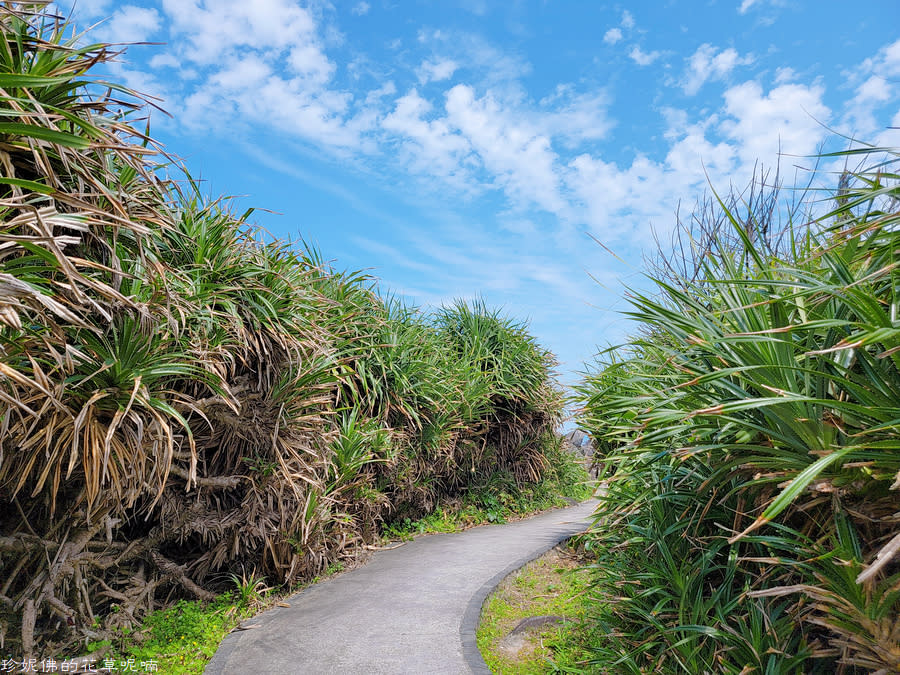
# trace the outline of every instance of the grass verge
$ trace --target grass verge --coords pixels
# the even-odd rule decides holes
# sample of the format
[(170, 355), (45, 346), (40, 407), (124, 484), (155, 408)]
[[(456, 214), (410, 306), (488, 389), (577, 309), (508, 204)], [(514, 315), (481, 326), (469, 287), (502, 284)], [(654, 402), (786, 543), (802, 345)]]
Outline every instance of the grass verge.
[[(577, 642), (573, 635), (585, 617), (586, 607), (582, 600), (590, 585), (589, 572), (583, 567), (584, 561), (580, 553), (566, 544), (561, 544), (506, 578), (491, 595), (485, 604), (476, 636), (478, 646), (486, 663), (493, 673), (505, 675), (530, 675), (557, 671), (556, 661), (572, 661), (573, 655), (568, 652)], [(561, 623), (549, 623), (522, 631), (517, 635), (510, 634), (523, 620), (543, 616), (558, 616), (567, 619)]]

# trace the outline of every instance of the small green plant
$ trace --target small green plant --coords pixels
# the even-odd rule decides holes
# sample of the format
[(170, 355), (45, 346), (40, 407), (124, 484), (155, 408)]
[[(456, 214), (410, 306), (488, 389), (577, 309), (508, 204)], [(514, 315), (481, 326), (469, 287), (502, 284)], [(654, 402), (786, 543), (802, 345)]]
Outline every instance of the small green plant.
[(231, 573), (229, 577), (236, 589), (235, 593), (237, 602), (240, 607), (245, 607), (250, 608), (259, 607), (263, 602), (266, 593), (273, 588), (265, 585), (265, 577), (257, 576), (255, 572), (248, 574), (243, 569), (240, 576)]
[(594, 482), (580, 463), (556, 445), (558, 454), (547, 452), (553, 467), (542, 481), (519, 485), (509, 472), (496, 472), (484, 481), (471, 485), (458, 503), (435, 507), (433, 512), (418, 519), (408, 517), (386, 524), (383, 530), (385, 536), (390, 539), (408, 540), (416, 535), (455, 531), (462, 528), (484, 524), (502, 524), (513, 518), (556, 507), (568, 506), (567, 498), (582, 501), (592, 496), (594, 489)]
[(233, 594), (224, 594), (211, 603), (181, 600), (170, 607), (148, 614), (140, 628), (134, 631), (122, 631), (116, 640), (91, 643), (86, 648), (87, 653), (107, 647), (103, 658), (125, 663), (130, 659), (135, 663), (153, 663), (159, 673), (178, 675), (200, 675), (222, 640), (236, 625), (252, 611), (250, 606), (235, 605)]
[(343, 571), (345, 567), (344, 563), (340, 561), (335, 561), (328, 566), (324, 572), (324, 576), (331, 576), (339, 573)]
[(259, 455), (252, 457), (244, 457), (240, 460), (245, 464), (246, 464), (249, 470), (257, 474), (261, 477), (267, 477), (273, 475), (277, 468), (277, 462), (265, 458)]
[(462, 511), (455, 511), (438, 506), (433, 512), (419, 519), (413, 520), (408, 517), (386, 526), (383, 534), (389, 539), (409, 540), (417, 535), (456, 531), (467, 523), (466, 518)]

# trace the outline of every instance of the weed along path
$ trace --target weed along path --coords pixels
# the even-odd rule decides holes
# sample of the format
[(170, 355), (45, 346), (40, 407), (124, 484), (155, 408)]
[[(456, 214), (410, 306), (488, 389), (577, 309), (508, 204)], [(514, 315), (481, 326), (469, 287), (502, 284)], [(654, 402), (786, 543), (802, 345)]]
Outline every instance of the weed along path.
[(290, 673), (317, 675), (391, 673), (440, 674), (489, 673), (476, 646), (475, 632), (482, 604), (491, 590), (508, 574), (588, 526), (596, 502), (590, 501), (564, 509), (558, 509), (510, 524), (483, 526), (457, 533), (424, 536), (393, 549), (378, 551), (361, 567), (309, 587), (286, 601), (289, 606), (273, 608), (244, 623), (245, 630), (236, 630), (225, 638), (205, 672), (209, 674)]

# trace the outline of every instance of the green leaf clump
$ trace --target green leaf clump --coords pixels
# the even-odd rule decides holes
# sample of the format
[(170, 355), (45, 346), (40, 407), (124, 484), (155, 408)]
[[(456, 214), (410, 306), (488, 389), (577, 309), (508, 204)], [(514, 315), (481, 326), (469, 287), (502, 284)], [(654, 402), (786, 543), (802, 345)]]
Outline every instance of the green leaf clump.
[(865, 148), (861, 168), (840, 173), (835, 191), (806, 194), (793, 209), (779, 200), (778, 188), (750, 189), (750, 198), (714, 196), (692, 222), (678, 230), (675, 259), (656, 260), (648, 275), (656, 291), (631, 291), (629, 316), (641, 327), (626, 344), (603, 353), (579, 386), (580, 423), (597, 438), (609, 483), (590, 541), (597, 558), (594, 589), (595, 629), (589, 659), (599, 672), (730, 673), (895, 672), (900, 665), (900, 570), (896, 556), (900, 502), (900, 340), (898, 254), (900, 250), (900, 191), (894, 150)]

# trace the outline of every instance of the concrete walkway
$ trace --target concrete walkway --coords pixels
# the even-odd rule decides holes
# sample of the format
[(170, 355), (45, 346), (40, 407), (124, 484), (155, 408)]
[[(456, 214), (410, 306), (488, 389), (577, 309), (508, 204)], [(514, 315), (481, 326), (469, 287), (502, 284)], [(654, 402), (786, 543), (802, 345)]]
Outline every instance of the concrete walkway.
[(596, 503), (591, 501), (569, 508), (556, 510), (505, 525), (483, 526), (458, 533), (424, 536), (392, 550), (377, 551), (364, 566), (314, 585), (287, 600), (291, 607), (271, 609), (244, 623), (257, 627), (228, 634), (206, 670), (206, 674), (308, 674), (312, 675), (429, 674), (489, 673), (474, 641), (481, 607), (488, 594), (505, 576), (567, 538), (584, 530)]

